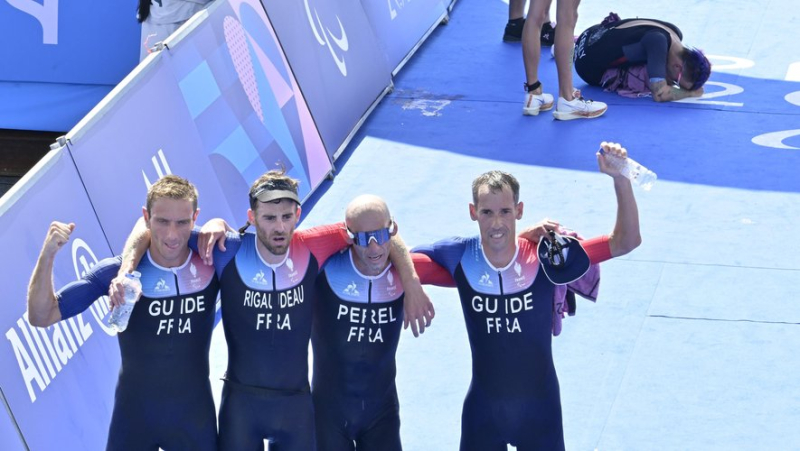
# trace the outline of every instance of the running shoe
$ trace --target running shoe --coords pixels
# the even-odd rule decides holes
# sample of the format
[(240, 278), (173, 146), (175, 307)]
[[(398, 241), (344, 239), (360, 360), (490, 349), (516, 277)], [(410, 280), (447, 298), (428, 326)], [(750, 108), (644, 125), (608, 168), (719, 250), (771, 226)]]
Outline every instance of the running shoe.
[[(508, 42), (520, 42), (525, 21), (525, 18), (512, 21), (508, 21), (504, 32), (503, 41)], [(542, 27), (540, 38), (541, 38), (541, 46), (553, 46), (555, 37), (555, 22), (547, 22)]]
[(553, 112), (554, 119), (565, 121), (575, 119), (587, 119), (596, 118), (604, 114), (607, 109), (607, 105), (602, 102), (590, 100), (577, 96), (571, 101), (566, 101), (563, 97), (559, 97), (556, 108)]
[(552, 95), (545, 93), (539, 94), (535, 94), (531, 92), (526, 92), (525, 97), (525, 102), (523, 108), (523, 115), (532, 116), (538, 115), (540, 111), (547, 111), (553, 108), (554, 99)]
[(555, 38), (555, 22), (548, 22), (543, 24), (541, 32), (541, 46), (553, 46)]
[(520, 18), (522, 19), (509, 20), (505, 28), (503, 39), (504, 42), (520, 42), (525, 20), (524, 18)]

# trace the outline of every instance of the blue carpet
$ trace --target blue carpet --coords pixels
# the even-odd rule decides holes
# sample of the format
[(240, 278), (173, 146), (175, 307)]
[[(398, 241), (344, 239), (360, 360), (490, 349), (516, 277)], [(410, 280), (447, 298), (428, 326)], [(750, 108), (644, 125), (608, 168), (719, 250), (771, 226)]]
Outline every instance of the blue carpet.
[[(794, 1), (674, 1), (668, 11), (659, 3), (619, 1), (612, 7), (623, 17), (649, 17), (672, 21), (683, 30), (685, 42), (706, 50), (715, 65), (706, 93), (722, 93), (699, 102), (658, 104), (648, 99), (627, 99), (586, 86), (577, 76), (574, 83), (586, 96), (609, 103), (607, 115), (592, 121), (556, 122), (548, 112), (536, 117), (521, 116), (523, 71), (520, 45), (500, 42), (508, 8), (499, 0), (459, 0), (447, 25), (439, 27), (395, 80), (395, 91), (380, 104), (337, 163), (338, 173), (317, 195), (303, 226), (342, 220), (346, 203), (359, 193), (374, 193), (386, 198), (408, 244), (417, 245), (454, 235), (475, 235), (479, 229), (468, 217), (471, 179), (490, 169), (507, 169), (521, 179), (526, 225), (547, 215), (589, 236), (611, 232), (616, 215), (612, 181), (597, 171), (594, 154), (601, 140), (621, 141), (635, 158), (658, 173), (660, 179), (651, 192), (637, 191), (644, 244), (630, 255), (604, 264), (599, 302), (579, 302), (577, 316), (565, 320), (563, 334), (554, 339), (554, 354), (561, 384), (566, 444), (568, 450), (728, 450), (795, 449), (800, 441), (800, 408), (799, 361), (792, 351), (800, 346), (800, 312), (793, 288), (800, 279), (800, 247), (792, 240), (800, 217), (800, 129), (800, 83), (785, 80), (800, 55), (795, 51), (800, 20)], [(439, 312), (431, 329), (418, 340), (406, 332), (397, 351), (403, 445), (408, 450), (458, 450), (461, 405), (470, 380), (470, 353), (456, 292), (435, 287), (429, 293)], [(578, 31), (598, 22), (608, 13), (609, 5), (585, 2), (581, 5)], [(546, 50), (539, 71), (546, 91), (556, 92), (555, 64)]]

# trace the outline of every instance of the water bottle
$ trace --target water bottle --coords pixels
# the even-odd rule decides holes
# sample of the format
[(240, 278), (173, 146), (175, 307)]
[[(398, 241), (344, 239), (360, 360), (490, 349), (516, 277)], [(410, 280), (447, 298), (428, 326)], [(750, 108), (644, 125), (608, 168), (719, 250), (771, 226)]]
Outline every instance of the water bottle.
[(607, 157), (606, 161), (613, 167), (619, 170), (622, 175), (630, 180), (634, 184), (639, 186), (646, 191), (650, 191), (657, 179), (657, 174), (642, 165), (629, 157), (624, 159), (612, 154), (606, 154), (602, 148), (598, 151)]
[(125, 331), (127, 328), (131, 313), (142, 292), (142, 287), (140, 279), (141, 273), (134, 271), (131, 273), (126, 273), (123, 282), (125, 303), (116, 307), (112, 312), (108, 322), (112, 329), (119, 333)]

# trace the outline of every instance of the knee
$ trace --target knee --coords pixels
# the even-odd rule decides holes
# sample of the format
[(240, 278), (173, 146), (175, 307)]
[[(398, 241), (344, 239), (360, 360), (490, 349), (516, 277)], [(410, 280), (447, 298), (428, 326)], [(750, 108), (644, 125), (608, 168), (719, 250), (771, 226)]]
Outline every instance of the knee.
[(550, 21), (549, 14), (549, 8), (540, 8), (538, 4), (532, 4), (526, 21), (530, 22), (536, 26), (537, 28), (541, 29), (544, 23), (548, 23)]

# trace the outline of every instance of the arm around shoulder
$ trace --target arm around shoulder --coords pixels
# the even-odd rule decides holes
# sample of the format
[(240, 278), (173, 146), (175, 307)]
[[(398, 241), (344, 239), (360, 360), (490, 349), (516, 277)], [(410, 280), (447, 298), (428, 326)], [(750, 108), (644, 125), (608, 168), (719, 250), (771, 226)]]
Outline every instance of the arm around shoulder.
[(116, 278), (111, 281), (109, 288), (109, 301), (112, 309), (124, 303), (124, 282), (125, 275), (134, 271), (146, 253), (150, 243), (150, 232), (143, 217), (139, 217), (124, 245), (121, 257), (121, 264)]
[(134, 271), (145, 254), (150, 244), (150, 232), (143, 217), (140, 217), (137, 221), (132, 230), (125, 243), (122, 254), (122, 263), (119, 272), (120, 275)]
[(414, 264), (405, 243), (399, 234), (395, 234), (390, 240), (390, 256), (392, 263), (397, 270), (405, 291), (404, 306), (405, 311), (404, 320), (404, 328), (411, 326), (414, 337), (424, 332), (426, 327), (429, 327), (435, 315), (435, 309), (429, 298), (422, 288), (420, 280), (415, 270)]

